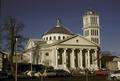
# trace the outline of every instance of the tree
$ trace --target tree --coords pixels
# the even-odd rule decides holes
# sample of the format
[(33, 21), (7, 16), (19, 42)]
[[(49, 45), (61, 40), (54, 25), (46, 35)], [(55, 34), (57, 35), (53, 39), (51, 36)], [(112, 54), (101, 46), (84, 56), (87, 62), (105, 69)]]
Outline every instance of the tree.
[[(4, 33), (4, 37), (5, 43), (3, 43), (8, 45), (4, 45), (5, 47), (3, 48), (8, 48), (4, 50), (7, 50), (10, 54), (9, 55), (9, 59), (11, 71), (14, 77), (15, 73), (14, 69), (15, 69), (13, 62), (13, 56), (15, 55), (15, 51), (21, 51), (22, 49), (20, 48), (24, 48), (22, 46), (23, 42), (25, 39), (21, 34), (22, 29), (23, 31), (24, 24), (19, 22), (15, 17), (10, 16), (8, 17), (7, 17), (4, 23), (3, 25), (2, 23), (2, 27), (4, 31), (3, 35)], [(17, 48), (16, 46), (17, 44)], [(16, 40), (17, 39), (19, 40)]]
[(112, 53), (109, 51), (102, 51), (102, 55), (105, 56), (112, 56)]
[(2, 30), (3, 30), (1, 26), (0, 27), (0, 51), (2, 48)]

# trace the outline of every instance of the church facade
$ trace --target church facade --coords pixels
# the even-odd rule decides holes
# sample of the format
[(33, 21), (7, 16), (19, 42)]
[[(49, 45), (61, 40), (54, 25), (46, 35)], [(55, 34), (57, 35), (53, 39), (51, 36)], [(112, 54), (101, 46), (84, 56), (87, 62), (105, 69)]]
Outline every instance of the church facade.
[(59, 18), (57, 20), (56, 26), (52, 28), (43, 34), (42, 38), (38, 39), (29, 39), (29, 40), (26, 47), (27, 53), (24, 54), (24, 60), (29, 63), (36, 64), (43, 64), (48, 66), (52, 66), (56, 69), (66, 69), (66, 70), (71, 68), (76, 69), (76, 68), (85, 69), (85, 68), (90, 69), (96, 69), (100, 68), (100, 47), (100, 29), (99, 20), (99, 16), (96, 12), (92, 10), (87, 10), (83, 16), (83, 35), (73, 33), (67, 28), (62, 24)]

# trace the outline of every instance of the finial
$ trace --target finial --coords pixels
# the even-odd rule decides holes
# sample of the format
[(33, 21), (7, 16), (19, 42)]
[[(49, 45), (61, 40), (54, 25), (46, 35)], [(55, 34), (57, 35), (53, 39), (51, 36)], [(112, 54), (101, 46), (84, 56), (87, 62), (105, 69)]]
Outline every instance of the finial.
[(56, 27), (61, 27), (61, 21), (58, 16), (57, 20)]

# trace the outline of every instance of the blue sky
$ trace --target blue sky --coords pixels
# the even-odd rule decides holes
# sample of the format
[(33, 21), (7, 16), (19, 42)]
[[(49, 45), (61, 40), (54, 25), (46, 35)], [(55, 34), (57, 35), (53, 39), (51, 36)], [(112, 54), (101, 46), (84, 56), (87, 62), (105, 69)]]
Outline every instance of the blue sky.
[(23, 34), (27, 37), (34, 38), (40, 38), (43, 34), (45, 32), (49, 29), (55, 26), (56, 22), (56, 18), (59, 16), (63, 24), (73, 32), (82, 34), (82, 16), (87, 9), (93, 9), (97, 11), (100, 16), (101, 34), (101, 44), (102, 50), (114, 52), (118, 52), (116, 53), (120, 54), (120, 32), (119, 33), (120, 29), (120, 0), (1, 0), (1, 11), (0, 22), (2, 23), (4, 18), (8, 16), (15, 16), (18, 20), (23, 22), (24, 23), (26, 27)]

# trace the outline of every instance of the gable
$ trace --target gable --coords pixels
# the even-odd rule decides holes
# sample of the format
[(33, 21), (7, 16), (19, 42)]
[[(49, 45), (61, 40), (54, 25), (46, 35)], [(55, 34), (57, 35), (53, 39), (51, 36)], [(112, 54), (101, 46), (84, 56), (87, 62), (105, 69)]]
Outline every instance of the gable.
[(76, 36), (75, 36), (67, 40), (60, 43), (60, 44), (71, 45), (92, 45), (96, 46), (97, 45), (88, 40), (79, 35), (78, 35)]
[(47, 43), (46, 42), (40, 39), (29, 39), (28, 43), (27, 41), (26, 49), (30, 48), (35, 46), (35, 42), (39, 42), (41, 44)]
[(29, 40), (27, 43), (26, 47), (24, 48), (28, 49), (34, 46), (34, 41)]

